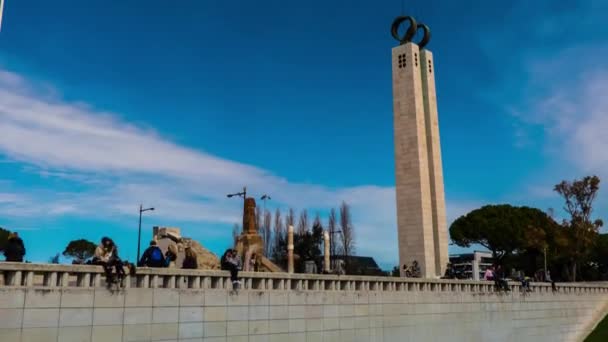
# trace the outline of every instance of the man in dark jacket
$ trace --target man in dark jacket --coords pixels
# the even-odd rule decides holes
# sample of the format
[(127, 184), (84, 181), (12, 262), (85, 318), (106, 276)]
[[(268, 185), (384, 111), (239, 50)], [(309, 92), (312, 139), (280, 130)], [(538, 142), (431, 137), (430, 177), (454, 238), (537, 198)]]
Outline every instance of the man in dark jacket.
[(162, 251), (157, 245), (156, 241), (152, 240), (149, 247), (145, 250), (137, 266), (154, 267), (164, 267), (165, 263), (165, 259)]
[(23, 258), (26, 253), (25, 247), (23, 242), (16, 232), (9, 234), (9, 236), (5, 247), (4, 254), (6, 258), (6, 261), (13, 262), (23, 262)]

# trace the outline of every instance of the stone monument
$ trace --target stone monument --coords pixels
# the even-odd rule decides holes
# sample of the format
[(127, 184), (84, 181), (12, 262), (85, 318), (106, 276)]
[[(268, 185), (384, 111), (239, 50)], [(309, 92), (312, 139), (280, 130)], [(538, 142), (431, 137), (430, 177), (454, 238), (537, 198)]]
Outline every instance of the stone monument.
[(153, 238), (164, 253), (166, 253), (170, 248), (177, 256), (174, 267), (181, 268), (185, 255), (185, 249), (190, 247), (197, 256), (198, 269), (220, 269), (220, 263), (217, 256), (205, 248), (198, 242), (189, 238), (182, 237), (181, 234), (180, 228), (174, 227), (153, 227)]
[(238, 254), (243, 258), (244, 270), (249, 271), (249, 262), (253, 254), (255, 254), (257, 259), (258, 267), (259, 271), (276, 272), (283, 272), (283, 270), (264, 256), (264, 242), (258, 231), (258, 227), (256, 225), (255, 213), (256, 203), (254, 198), (249, 197), (244, 199), (243, 218), (243, 231), (237, 238), (235, 248)]
[[(419, 263), (423, 277), (435, 277), (443, 275), (448, 261), (448, 243), (446, 222), (444, 189), (435, 85), (433, 54), (425, 48), (430, 39), (430, 29), (409, 16), (399, 16), (393, 23), (391, 35), (401, 43), (392, 49), (392, 64), (396, 182), (397, 215), (400, 268), (403, 272), (403, 264), (410, 265), (415, 259)], [(404, 36), (400, 36), (398, 32), (400, 25), (407, 22), (409, 25)], [(417, 43), (411, 41), (419, 30), (423, 30), (423, 39)]]

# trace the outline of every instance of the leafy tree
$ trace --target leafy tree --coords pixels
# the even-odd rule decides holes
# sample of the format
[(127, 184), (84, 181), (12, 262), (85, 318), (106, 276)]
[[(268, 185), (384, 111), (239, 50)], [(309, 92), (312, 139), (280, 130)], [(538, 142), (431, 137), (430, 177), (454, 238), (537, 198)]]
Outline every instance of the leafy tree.
[(473, 244), (479, 244), (491, 251), (495, 260), (499, 264), (504, 264), (505, 259), (516, 251), (531, 247), (538, 248), (542, 247), (546, 232), (552, 224), (553, 220), (543, 212), (537, 209), (528, 207), (518, 207), (505, 204), (501, 205), (488, 205), (472, 211), (453, 222), (449, 230), (452, 241), (462, 247), (469, 247)]
[(569, 264), (567, 275), (571, 281), (576, 281), (577, 277), (577, 267), (579, 263), (587, 258), (598, 236), (599, 229), (603, 224), (602, 220), (598, 219), (592, 221), (593, 203), (596, 199), (599, 188), (600, 180), (597, 176), (587, 176), (580, 180), (568, 181), (563, 181), (555, 186), (553, 190), (561, 195), (565, 202), (564, 209), (569, 215), (570, 219), (563, 222), (564, 233), (567, 238), (568, 244), (568, 248), (564, 251)]
[(303, 209), (301, 213), (299, 219), (296, 231), (298, 235), (299, 235), (303, 236), (309, 229), (309, 227), (308, 214), (306, 209)]
[(84, 263), (85, 260), (93, 256), (95, 252), (96, 246), (94, 243), (84, 239), (80, 239), (78, 240), (74, 240), (69, 242), (62, 254), (67, 257), (73, 258), (78, 263)]
[(233, 226), (232, 233), (233, 245), (236, 246), (238, 237), (240, 236), (241, 229), (239, 225), (240, 224), (235, 223)]
[(264, 256), (269, 257), (271, 254), (273, 241), (272, 238), (272, 231), (271, 227), (272, 219), (272, 215), (270, 211), (266, 210), (263, 216), (263, 226), (260, 232), (264, 242)]
[(274, 240), (271, 254), (273, 261), (277, 264), (282, 264), (285, 259), (286, 251), (281, 248), (286, 247), (286, 232), (284, 228), (280, 210), (277, 208), (275, 212), (274, 219)]
[(312, 230), (307, 230), (302, 233), (294, 234), (294, 252), (299, 258), (296, 266), (299, 271), (304, 273), (305, 263), (307, 261), (314, 261), (318, 269), (321, 270), (321, 245), (323, 241), (323, 228), (319, 220), (313, 227)]

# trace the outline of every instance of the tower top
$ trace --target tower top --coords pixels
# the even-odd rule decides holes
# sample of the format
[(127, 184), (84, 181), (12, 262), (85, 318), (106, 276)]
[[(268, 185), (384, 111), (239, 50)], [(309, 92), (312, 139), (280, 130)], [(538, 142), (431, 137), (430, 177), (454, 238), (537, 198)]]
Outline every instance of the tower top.
[[(416, 44), (422, 49), (429, 43), (431, 37), (431, 32), (429, 27), (423, 23), (417, 22), (415, 18), (411, 16), (399, 16), (395, 18), (392, 24), (391, 31), (392, 36), (402, 45), (411, 42), (419, 29), (422, 29), (424, 34), (422, 40)], [(410, 23), (405, 33), (401, 38), (398, 31), (400, 26), (406, 21)]]

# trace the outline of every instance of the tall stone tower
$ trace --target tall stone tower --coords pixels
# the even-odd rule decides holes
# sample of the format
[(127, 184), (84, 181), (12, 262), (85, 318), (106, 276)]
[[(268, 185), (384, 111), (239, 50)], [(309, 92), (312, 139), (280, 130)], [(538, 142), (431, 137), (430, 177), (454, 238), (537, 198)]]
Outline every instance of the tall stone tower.
[[(426, 25), (417, 23), (413, 17), (401, 16), (394, 20), (392, 34), (401, 43), (392, 49), (392, 69), (394, 112), (394, 129), (397, 213), (400, 270), (404, 264), (411, 265), (414, 260), (419, 263), (423, 277), (434, 277), (443, 275), (448, 261), (448, 248), (443, 177), (435, 86), (433, 54), (424, 48), (430, 39), (430, 30)], [(424, 31), (424, 38), (417, 44), (411, 41), (419, 28)], [(400, 25), (408, 21), (410, 25), (403, 37), (399, 36), (398, 30)]]

